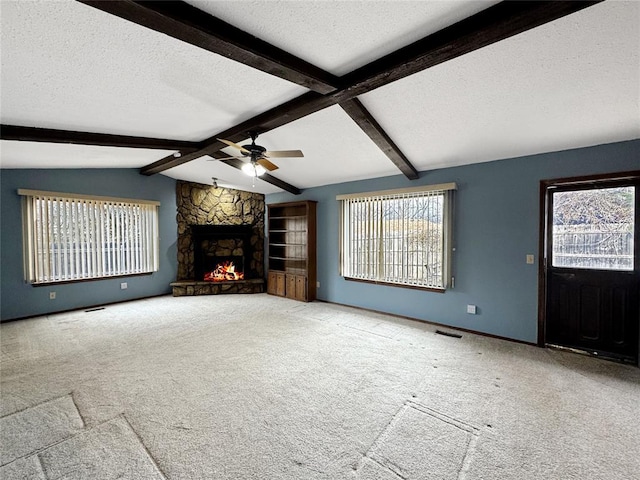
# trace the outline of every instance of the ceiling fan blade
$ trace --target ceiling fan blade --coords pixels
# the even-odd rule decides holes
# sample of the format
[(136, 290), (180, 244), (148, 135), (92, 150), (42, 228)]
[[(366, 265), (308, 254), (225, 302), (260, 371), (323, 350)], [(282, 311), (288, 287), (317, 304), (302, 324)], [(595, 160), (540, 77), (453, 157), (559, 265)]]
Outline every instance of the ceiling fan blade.
[(241, 157), (231, 156), (227, 157), (225, 157), (219, 158), (211, 157), (206, 159), (207, 161), (211, 161), (226, 160), (234, 159), (245, 160)]
[(242, 146), (230, 141), (223, 139), (217, 138), (217, 140), (230, 146), (240, 150), (242, 152), (248, 154), (252, 153), (243, 147)]
[(277, 169), (280, 168), (265, 158), (260, 158), (255, 162), (262, 166), (269, 171), (272, 171)]
[(298, 150), (283, 150), (279, 151), (268, 151), (264, 152), (264, 155), (270, 158), (277, 158), (292, 157), (290, 158), (299, 157), (304, 157), (302, 151)]

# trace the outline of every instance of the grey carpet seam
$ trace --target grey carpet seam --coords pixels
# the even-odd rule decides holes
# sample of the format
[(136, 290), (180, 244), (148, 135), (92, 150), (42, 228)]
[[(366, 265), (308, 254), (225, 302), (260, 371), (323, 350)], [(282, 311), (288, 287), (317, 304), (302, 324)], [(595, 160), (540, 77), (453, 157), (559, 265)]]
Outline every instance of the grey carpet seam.
[(33, 451), (28, 454), (16, 458), (10, 462), (0, 465), (0, 467), (4, 467), (13, 463), (19, 460), (25, 459), (30, 457), (34, 455), (38, 456), (39, 460), (41, 461), (39, 455), (44, 452), (71, 439), (76, 437), (85, 435), (94, 429), (98, 428), (103, 425), (113, 421), (115, 419), (120, 415), (90, 427), (79, 430), (76, 434), (66, 438), (60, 440), (46, 446)]
[(473, 455), (475, 452), (479, 436), (480, 435), (476, 433), (472, 433), (469, 439), (465, 453), (462, 463), (458, 472), (457, 480), (465, 480), (466, 475), (470, 468), (473, 460), (472, 459)]
[(81, 412), (79, 407), (74, 396), (73, 391), (70, 394), (73, 405), (74, 405), (80, 419), (81, 419), (82, 423), (82, 427), (84, 430), (87, 426), (87, 423), (84, 417)]
[(35, 454), (35, 455), (38, 461), (38, 464), (44, 478), (47, 479), (48, 477), (46, 473), (42, 458), (41, 457), (39, 453)]
[[(77, 406), (73, 400), (72, 392), (69, 393), (65, 394), (45, 400), (41, 402), (34, 405), (28, 406), (23, 408), (7, 414), (1, 417), (0, 416), (0, 420), (10, 417), (17, 414), (22, 413), (28, 410), (33, 409), (45, 404), (70, 396), (77, 410)], [(79, 412), (78, 413), (80, 416)]]
[(406, 400), (405, 405), (420, 412), (431, 416), (437, 419), (453, 426), (463, 431), (477, 436), (480, 430), (476, 427), (453, 417), (451, 417), (443, 413), (432, 409), (420, 403), (415, 402), (411, 400)]
[[(407, 480), (406, 478), (396, 471), (388, 466), (377, 459), (373, 457), (369, 456), (367, 456), (368, 459), (376, 464), (380, 467), (389, 472), (401, 480)], [(400, 467), (398, 467), (394, 465), (394, 467), (398, 468)]]
[(158, 463), (145, 444), (143, 440), (133, 426), (127, 417), (125, 413), (122, 413), (121, 416), (127, 424), (136, 437), (154, 466), (157, 470), (160, 475), (166, 480), (167, 478), (163, 471), (160, 467)]

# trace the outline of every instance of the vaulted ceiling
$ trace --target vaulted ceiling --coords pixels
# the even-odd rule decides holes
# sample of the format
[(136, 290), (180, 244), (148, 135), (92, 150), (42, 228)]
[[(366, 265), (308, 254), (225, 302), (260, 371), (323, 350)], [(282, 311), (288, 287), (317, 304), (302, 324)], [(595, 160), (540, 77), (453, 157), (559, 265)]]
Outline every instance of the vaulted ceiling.
[[(580, 2), (410, 1), (193, 1), (183, 2), (85, 1), (1, 1), (0, 6), (1, 38), (0, 167), (5, 168), (139, 168), (142, 175), (161, 175), (208, 184), (216, 177), (219, 185), (268, 193), (398, 174), (414, 179), (431, 169), (640, 138), (640, 3), (633, 1)], [(240, 172), (241, 160), (213, 160), (239, 153), (216, 139), (223, 138), (245, 145), (250, 130), (259, 132), (258, 143), (270, 150), (302, 149), (305, 157), (272, 159), (280, 168), (256, 181)]]

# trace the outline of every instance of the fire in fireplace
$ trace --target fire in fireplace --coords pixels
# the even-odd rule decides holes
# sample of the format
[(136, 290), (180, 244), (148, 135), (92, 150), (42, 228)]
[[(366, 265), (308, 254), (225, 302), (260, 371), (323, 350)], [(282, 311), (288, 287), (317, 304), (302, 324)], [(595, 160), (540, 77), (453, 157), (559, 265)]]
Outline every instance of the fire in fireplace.
[[(244, 280), (244, 274), (241, 263), (233, 259), (228, 259), (219, 261), (211, 272), (205, 272), (204, 277), (204, 281), (220, 282), (227, 281), (233, 281)], [(242, 259), (240, 256), (240, 262)]]

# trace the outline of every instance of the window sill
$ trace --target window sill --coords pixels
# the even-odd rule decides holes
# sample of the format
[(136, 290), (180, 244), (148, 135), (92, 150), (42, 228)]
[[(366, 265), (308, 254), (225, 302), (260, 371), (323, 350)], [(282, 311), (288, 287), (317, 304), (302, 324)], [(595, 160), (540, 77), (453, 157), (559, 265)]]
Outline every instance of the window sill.
[(45, 287), (53, 285), (58, 285), (89, 282), (106, 280), (122, 278), (126, 278), (142, 276), (151, 275), (156, 272), (145, 272), (143, 273), (128, 274), (98, 277), (88, 278), (72, 280), (54, 281), (48, 282), (26, 282), (35, 287)]
[(367, 280), (350, 277), (343, 277), (345, 280), (350, 281), (379, 285), (386, 286), (396, 287), (419, 290), (432, 292), (437, 293), (445, 293), (446, 289), (444, 288), (430, 287), (414, 285), (410, 285), (390, 282)]

